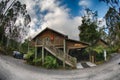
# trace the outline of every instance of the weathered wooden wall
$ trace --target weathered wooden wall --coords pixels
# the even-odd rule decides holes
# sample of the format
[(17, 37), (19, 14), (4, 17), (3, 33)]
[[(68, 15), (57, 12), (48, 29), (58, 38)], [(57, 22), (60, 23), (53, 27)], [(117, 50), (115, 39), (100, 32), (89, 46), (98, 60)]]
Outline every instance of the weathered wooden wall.
[(65, 38), (65, 37), (53, 32), (54, 31), (50, 31), (48, 30), (43, 33), (39, 34), (40, 35), (36, 38), (39, 38), (39, 40), (42, 40), (46, 38), (49, 38), (52, 43), (53, 44), (57, 47), (63, 47), (63, 42)]

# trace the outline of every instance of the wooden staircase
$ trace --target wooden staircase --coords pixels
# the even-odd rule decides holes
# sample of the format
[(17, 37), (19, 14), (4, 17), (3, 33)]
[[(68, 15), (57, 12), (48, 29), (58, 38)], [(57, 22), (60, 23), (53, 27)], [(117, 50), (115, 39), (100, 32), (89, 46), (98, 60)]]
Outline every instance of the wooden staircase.
[(76, 58), (73, 57), (65, 53), (65, 55), (63, 51), (57, 48), (49, 41), (44, 41), (43, 43), (43, 47), (49, 52), (57, 58), (62, 61), (66, 64), (72, 67), (72, 68), (76, 68), (76, 64), (77, 62)]

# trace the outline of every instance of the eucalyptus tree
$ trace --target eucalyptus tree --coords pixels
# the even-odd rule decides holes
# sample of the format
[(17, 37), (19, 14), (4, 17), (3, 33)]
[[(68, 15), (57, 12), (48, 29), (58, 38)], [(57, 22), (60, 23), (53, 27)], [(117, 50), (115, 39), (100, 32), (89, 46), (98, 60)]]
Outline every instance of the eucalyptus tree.
[(114, 44), (118, 44), (116, 43), (120, 42), (119, 38), (120, 40), (120, 16), (114, 8), (109, 8), (109, 10), (107, 12), (105, 16), (107, 28), (109, 29), (109, 35), (110, 43)]
[(105, 2), (110, 8), (114, 8), (119, 14), (120, 12), (120, 0), (98, 0), (101, 2)]
[(109, 8), (105, 16), (106, 22), (107, 27), (109, 31), (108, 30), (109, 34), (108, 36), (109, 38), (109, 43), (112, 45), (118, 45), (118, 44), (120, 41), (120, 0), (99, 0), (105, 2), (106, 3), (108, 3), (106, 4), (110, 7)]
[(5, 9), (6, 11), (7, 3), (10, 1), (8, 0), (4, 1), (2, 0), (0, 3), (0, 40), (4, 39), (3, 38), (4, 32), (4, 28), (5, 22), (3, 22), (4, 15)]
[(9, 44), (9, 40), (12, 39), (16, 41), (21, 42), (27, 34), (29, 30), (30, 27), (29, 24), (31, 20), (30, 16), (27, 12), (26, 7), (26, 5), (21, 3), (20, 1), (14, 0), (8, 8), (5, 6), (9, 6), (7, 4), (9, 3), (10, 5), (10, 0), (4, 0), (6, 1), (2, 1), (0, 3), (1, 4), (4, 2), (4, 3), (6, 2), (6, 5), (4, 6), (1, 5), (3, 8), (0, 8), (1, 10), (4, 9), (3, 10), (2, 14), (3, 18), (1, 18), (2, 24), (1, 24), (3, 27), (3, 32), (6, 34), (4, 35), (8, 38), (8, 42)]

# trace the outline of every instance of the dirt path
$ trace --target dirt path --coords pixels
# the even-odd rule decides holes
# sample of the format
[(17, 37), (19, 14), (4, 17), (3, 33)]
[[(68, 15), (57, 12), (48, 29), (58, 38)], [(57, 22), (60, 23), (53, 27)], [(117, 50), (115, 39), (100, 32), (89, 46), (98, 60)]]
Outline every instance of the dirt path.
[(118, 62), (120, 62), (120, 54), (115, 54), (113, 58), (108, 62), (102, 65), (97, 66), (95, 67), (82, 69), (72, 70), (50, 70), (36, 67), (28, 65), (24, 63), (24, 60), (15, 59), (11, 57), (7, 56), (0, 55), (0, 80), (120, 80), (120, 65), (118, 65)]

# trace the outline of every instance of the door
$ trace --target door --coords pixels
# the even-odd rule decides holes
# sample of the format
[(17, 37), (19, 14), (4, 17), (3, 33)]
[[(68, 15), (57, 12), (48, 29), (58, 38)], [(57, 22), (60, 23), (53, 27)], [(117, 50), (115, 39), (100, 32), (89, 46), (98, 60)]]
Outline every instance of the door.
[(49, 44), (50, 40), (50, 38), (49, 37), (45, 37), (43, 40), (44, 44), (47, 45)]

